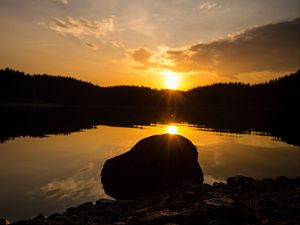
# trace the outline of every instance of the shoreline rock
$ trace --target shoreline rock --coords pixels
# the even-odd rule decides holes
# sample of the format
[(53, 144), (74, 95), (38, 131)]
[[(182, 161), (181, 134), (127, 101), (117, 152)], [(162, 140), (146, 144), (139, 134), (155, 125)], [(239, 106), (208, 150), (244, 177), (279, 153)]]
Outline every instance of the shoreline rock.
[[(18, 221), (11, 224), (18, 225), (60, 225), (67, 224), (94, 225), (98, 224), (129, 225), (236, 225), (242, 224), (265, 225), (287, 225), (300, 224), (300, 177), (295, 178), (279, 177), (275, 179), (270, 179), (256, 180), (249, 177), (238, 176), (227, 178), (227, 183), (202, 184), (197, 184), (194, 182), (184, 182), (181, 188), (174, 188), (149, 194), (134, 200), (115, 200), (101, 199), (96, 201), (96, 203), (87, 202), (76, 207), (69, 208), (62, 213), (56, 213), (47, 217), (41, 214), (31, 219)], [(0, 225), (7, 224), (4, 220), (0, 220)]]

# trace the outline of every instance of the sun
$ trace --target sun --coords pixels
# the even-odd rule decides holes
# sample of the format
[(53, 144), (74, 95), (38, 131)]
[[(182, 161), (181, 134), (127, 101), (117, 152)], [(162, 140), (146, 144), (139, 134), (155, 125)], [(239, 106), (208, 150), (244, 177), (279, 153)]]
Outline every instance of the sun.
[(176, 126), (172, 125), (170, 125), (166, 128), (167, 132), (167, 133), (172, 134), (177, 134), (178, 131)]
[(175, 90), (179, 86), (179, 82), (177, 77), (173, 76), (171, 76), (167, 78), (167, 83), (166, 81), (167, 88)]
[(160, 72), (161, 74), (165, 75), (166, 83), (166, 87), (169, 89), (175, 90), (176, 89), (179, 87), (180, 81), (178, 75), (179, 74), (170, 70), (164, 70)]

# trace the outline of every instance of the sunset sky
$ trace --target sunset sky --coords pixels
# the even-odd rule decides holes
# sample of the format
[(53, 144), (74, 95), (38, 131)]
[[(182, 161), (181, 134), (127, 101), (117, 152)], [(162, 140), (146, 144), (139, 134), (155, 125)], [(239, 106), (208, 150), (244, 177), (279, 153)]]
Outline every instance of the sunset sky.
[(299, 42), (300, 12), (300, 0), (140, 0), (136, 1), (130, 0), (0, 0), (0, 68), (9, 67), (31, 73), (43, 73), (68, 76), (92, 82), (101, 86), (124, 85), (141, 85), (156, 88), (176, 88), (184, 90), (197, 86), (220, 82), (236, 81), (255, 83), (262, 82), (297, 70), (300, 66)]

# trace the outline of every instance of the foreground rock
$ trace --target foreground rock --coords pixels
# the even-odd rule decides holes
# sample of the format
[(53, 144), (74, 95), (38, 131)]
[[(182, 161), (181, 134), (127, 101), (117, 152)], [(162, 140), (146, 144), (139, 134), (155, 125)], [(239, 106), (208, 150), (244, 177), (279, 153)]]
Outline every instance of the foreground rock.
[(113, 158), (106, 161), (102, 170), (101, 176), (103, 187), (106, 193), (107, 194), (117, 199), (132, 199), (143, 196), (146, 194), (175, 187), (179, 187), (184, 180), (190, 180), (202, 184), (203, 182), (203, 174), (198, 162), (198, 153), (196, 147), (187, 139), (179, 135), (163, 134), (165, 135), (156, 135), (141, 140), (129, 151), (119, 156)]
[(46, 217), (41, 214), (34, 218), (29, 220), (17, 221), (14, 225), (91, 225), (106, 225), (110, 224), (117, 225), (241, 225), (300, 225), (300, 178), (292, 179), (281, 177), (274, 179), (255, 180), (250, 178), (239, 176), (238, 177), (228, 178), (229, 183), (215, 183), (214, 185), (189, 183), (184, 182), (181, 188), (175, 188), (150, 194), (141, 198), (133, 200), (99, 200), (95, 203), (87, 202), (75, 208), (70, 208), (61, 214), (57, 213)]

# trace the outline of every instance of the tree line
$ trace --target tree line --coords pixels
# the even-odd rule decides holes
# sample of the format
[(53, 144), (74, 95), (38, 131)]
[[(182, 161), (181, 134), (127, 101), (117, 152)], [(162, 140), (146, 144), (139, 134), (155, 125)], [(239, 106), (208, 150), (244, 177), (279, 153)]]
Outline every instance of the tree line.
[(130, 107), (169, 108), (179, 110), (187, 110), (193, 108), (209, 107), (250, 108), (277, 108), (294, 107), (298, 108), (298, 103), (300, 95), (300, 69), (296, 72), (268, 82), (254, 85), (239, 83), (220, 83), (196, 88), (186, 91), (157, 90), (146, 87), (128, 86), (100, 87), (91, 83), (68, 77), (44, 75), (31, 75), (8, 68), (0, 70), (0, 102), (5, 103), (22, 103), (53, 104), (67, 106), (119, 107)]

